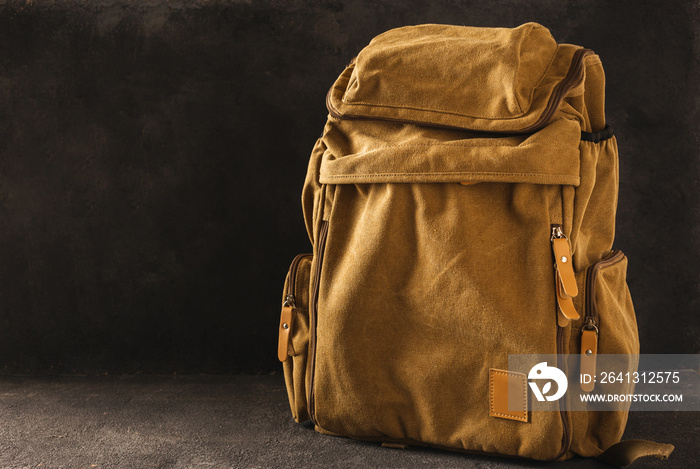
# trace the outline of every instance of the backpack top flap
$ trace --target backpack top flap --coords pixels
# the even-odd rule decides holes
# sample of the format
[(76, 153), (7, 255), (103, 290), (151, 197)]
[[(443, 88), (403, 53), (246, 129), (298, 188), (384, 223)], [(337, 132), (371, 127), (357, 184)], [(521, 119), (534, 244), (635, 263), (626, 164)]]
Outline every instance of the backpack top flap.
[(325, 184), (396, 183), (502, 182), (539, 184), (580, 185), (580, 161), (579, 154), (580, 128), (574, 120), (558, 119), (538, 132), (528, 135), (512, 135), (501, 138), (475, 137), (460, 132), (371, 121), (343, 121), (329, 122), (323, 138), (326, 148), (321, 159), (319, 181)]
[(340, 76), (328, 93), (326, 104), (332, 117), (350, 119), (369, 118), (489, 132), (526, 133), (536, 130), (547, 124), (569, 90), (580, 83), (583, 77), (582, 59), (593, 52), (573, 45), (558, 45), (547, 29), (537, 23), (528, 23), (516, 28), (481, 28), (430, 24), (397, 28), (377, 36), (359, 54)]

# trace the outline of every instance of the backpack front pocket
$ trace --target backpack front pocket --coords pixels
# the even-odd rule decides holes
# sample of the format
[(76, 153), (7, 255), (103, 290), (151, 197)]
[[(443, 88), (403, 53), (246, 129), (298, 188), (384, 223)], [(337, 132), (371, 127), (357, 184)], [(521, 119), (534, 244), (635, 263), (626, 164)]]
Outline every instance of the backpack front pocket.
[(278, 357), (283, 364), (284, 375), (291, 409), (294, 419), (298, 422), (303, 422), (309, 418), (306, 399), (306, 377), (309, 337), (309, 295), (310, 275), (312, 254), (300, 254), (294, 258), (286, 278), (284, 288), (282, 311), (279, 328)]
[[(533, 134), (498, 136), (367, 120), (332, 120), (324, 132), (325, 152), (320, 156), (318, 183), (327, 185), (325, 200), (316, 208), (323, 221), (314, 218), (316, 253), (314, 272), (317, 279), (312, 293), (309, 410), (316, 427), (323, 432), (385, 442), (412, 442), (539, 459), (557, 459), (565, 452), (570, 437), (565, 414), (541, 412), (526, 421), (509, 421), (489, 417), (490, 368), (507, 370), (508, 353), (556, 353), (564, 345), (552, 316), (555, 293), (553, 288), (551, 224), (563, 224), (561, 187), (579, 185), (578, 125), (562, 118)], [(471, 346), (484, 340), (485, 347)]]

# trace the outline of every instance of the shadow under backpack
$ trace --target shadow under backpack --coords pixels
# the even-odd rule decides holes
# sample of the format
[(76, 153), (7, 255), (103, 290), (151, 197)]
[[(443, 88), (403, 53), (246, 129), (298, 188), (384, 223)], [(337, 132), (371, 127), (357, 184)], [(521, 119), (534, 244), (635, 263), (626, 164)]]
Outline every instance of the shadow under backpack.
[(611, 412), (532, 412), (525, 374), (508, 371), (508, 354), (577, 355), (582, 370), (594, 373), (598, 354), (626, 354), (635, 369), (639, 345), (635, 315), (626, 282), (627, 257), (613, 247), (618, 185), (617, 143), (604, 117), (604, 72), (598, 55), (576, 45), (557, 44), (546, 27), (530, 22), (516, 28), (480, 28), (429, 24), (393, 29), (374, 38), (345, 69), (327, 94), (328, 121), (312, 152), (302, 195), (303, 214), (314, 252), (294, 258), (284, 286), (278, 353), (283, 366), (293, 417), (298, 423), (310, 419), (318, 432), (402, 447), (418, 445), (465, 452), (558, 461), (578, 455), (625, 466), (641, 456), (668, 457), (674, 446), (641, 440), (621, 441), (630, 405)]

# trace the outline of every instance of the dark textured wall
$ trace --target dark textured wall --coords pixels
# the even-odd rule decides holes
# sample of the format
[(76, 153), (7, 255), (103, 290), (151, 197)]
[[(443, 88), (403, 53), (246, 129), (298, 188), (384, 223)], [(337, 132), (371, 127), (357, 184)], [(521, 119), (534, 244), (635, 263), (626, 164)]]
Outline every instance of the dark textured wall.
[(276, 370), (275, 345), (282, 282), (289, 262), (296, 253), (310, 250), (298, 202), (310, 150), (325, 121), (324, 95), (337, 74), (371, 37), (391, 27), (428, 22), (484, 26), (512, 26), (535, 20), (550, 28), (556, 39), (593, 48), (602, 58), (608, 75), (608, 115), (620, 141), (621, 173), (617, 246), (630, 256), (629, 284), (636, 304), (644, 352), (700, 352), (700, 198), (698, 60), (698, 5), (692, 1), (499, 1), (481, 2), (397, 0), (335, 1), (99, 1), (11, 2), (0, 5), (0, 367), (9, 372), (227, 372)]

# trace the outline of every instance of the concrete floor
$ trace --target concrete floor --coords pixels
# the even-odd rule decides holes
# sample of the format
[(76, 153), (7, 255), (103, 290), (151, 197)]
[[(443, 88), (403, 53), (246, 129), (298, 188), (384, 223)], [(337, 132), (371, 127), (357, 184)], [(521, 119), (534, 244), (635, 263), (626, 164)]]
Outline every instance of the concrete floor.
[[(579, 459), (551, 464), (474, 456), (416, 448), (407, 451), (382, 448), (374, 444), (316, 434), (308, 425), (296, 425), (291, 418), (281, 375), (255, 376), (153, 376), (132, 375), (91, 377), (32, 377), (0, 376), (0, 468), (369, 468), (510, 468), (519, 467), (578, 468), (610, 467), (594, 461)], [(632, 467), (685, 468), (700, 467), (698, 413), (633, 412), (625, 438), (646, 438), (676, 444), (676, 450), (668, 461), (642, 460)]]

